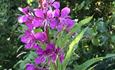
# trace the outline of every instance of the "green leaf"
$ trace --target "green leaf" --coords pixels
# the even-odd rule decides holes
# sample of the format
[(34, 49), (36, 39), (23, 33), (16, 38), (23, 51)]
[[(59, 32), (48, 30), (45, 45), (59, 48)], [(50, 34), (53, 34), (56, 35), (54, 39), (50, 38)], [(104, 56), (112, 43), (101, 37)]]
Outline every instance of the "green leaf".
[(74, 70), (88, 70), (86, 69), (90, 68), (90, 66), (100, 61), (103, 61), (105, 59), (115, 57), (115, 54), (109, 54), (104, 57), (93, 58), (89, 60), (88, 60), (82, 64), (80, 65), (75, 65), (74, 68), (75, 66)]
[(78, 6), (77, 11), (81, 10), (85, 5), (85, 1), (84, 1), (79, 5)]
[(16, 52), (18, 53), (23, 47), (23, 45), (21, 45), (17, 50)]
[(74, 68), (75, 66), (74, 70), (87, 70), (87, 68), (93, 64), (102, 60), (103, 60), (103, 57), (98, 57), (100, 58), (95, 58), (88, 60), (84, 63), (81, 65), (75, 65)]
[(71, 34), (72, 33), (76, 32), (77, 30), (77, 32), (81, 31), (81, 27), (86, 24), (87, 24), (92, 20), (93, 16), (89, 16), (91, 17), (88, 17), (82, 20), (78, 23), (76, 22), (74, 27), (73, 27), (69, 33)]
[[(64, 35), (64, 30), (63, 30), (57, 34), (56, 46), (57, 45), (59, 47), (65, 47), (61, 44), (63, 44), (67, 41), (64, 39), (68, 36), (65, 34)], [(64, 36), (64, 37), (63, 38), (63, 36)]]
[(23, 60), (18, 61), (13, 67), (13, 68), (17, 68), (19, 65), (19, 69), (17, 70), (24, 70), (26, 66), (27, 63), (34, 63), (34, 59), (38, 56), (37, 55), (34, 51), (30, 51), (29, 53), (25, 55)]
[(115, 42), (115, 35), (111, 36), (111, 40), (114, 44)]
[(34, 30), (35, 33), (44, 31), (40, 28), (38, 28)]
[(73, 27), (69, 33), (69, 34), (73, 33), (77, 31), (78, 31), (78, 33), (81, 28), (81, 27), (77, 22), (74, 27)]
[(69, 51), (68, 49), (65, 59), (63, 63), (63, 67), (64, 69), (62, 70), (66, 70), (65, 69), (71, 56), (74, 50), (74, 46), (79, 43), (79, 42), (82, 38), (86, 30), (86, 27), (81, 33), (76, 36), (74, 40), (70, 43), (69, 47)]
[(92, 20), (93, 16), (89, 16), (91, 17), (88, 17), (84, 19), (79, 22), (80, 26), (82, 26), (88, 23)]
[(51, 61), (50, 68), (50, 70), (55, 70), (54, 65)]
[(112, 25), (112, 29), (114, 29), (115, 31), (115, 25)]
[(93, 39), (92, 37), (92, 41), (91, 39), (93, 45), (98, 46), (99, 44), (99, 39), (95, 37)]
[(33, 1), (33, 0), (27, 0), (27, 2), (29, 5), (33, 5), (31, 4)]
[(58, 70), (63, 70), (62, 67), (62, 63), (61, 65), (60, 61), (58, 57), (56, 64), (57, 62), (57, 66)]
[(97, 30), (96, 32), (95, 28), (88, 28), (85, 34), (85, 36), (89, 37), (91, 39), (97, 35)]
[(102, 21), (98, 22), (97, 23), (97, 30), (102, 33), (107, 31), (107, 29), (105, 25), (105, 24), (107, 24)]
[(13, 67), (14, 68), (16, 68), (16, 66), (19, 66), (17, 65), (23, 62), (23, 60), (19, 60)]

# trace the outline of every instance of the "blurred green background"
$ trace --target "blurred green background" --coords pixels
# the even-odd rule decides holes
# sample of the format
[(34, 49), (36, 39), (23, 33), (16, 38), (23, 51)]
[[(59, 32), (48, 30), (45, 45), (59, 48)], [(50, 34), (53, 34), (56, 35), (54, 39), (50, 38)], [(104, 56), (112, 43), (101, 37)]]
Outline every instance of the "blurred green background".
[[(115, 52), (115, 1), (113, 0), (60, 0), (61, 2), (61, 8), (67, 6), (71, 8), (71, 17), (74, 19), (78, 19), (78, 21), (88, 17), (89, 16), (93, 16), (93, 18), (90, 23), (81, 28), (84, 28), (85, 26), (89, 26), (89, 27), (85, 34), (83, 38), (80, 42), (77, 49), (76, 49), (74, 54), (73, 55), (74, 58), (71, 58), (72, 61), (69, 62), (67, 70), (73, 70), (75, 64), (81, 64), (90, 59), (98, 57), (103, 57), (107, 55), (108, 54), (114, 54)], [(21, 13), (18, 9), (18, 7), (24, 7), (28, 5), (31, 5), (32, 7), (36, 7), (36, 1), (34, 0), (0, 0), (0, 70), (7, 69), (13, 69), (14, 65), (19, 61), (25, 59), (23, 58), (26, 54), (25, 52), (29, 50), (24, 50), (23, 45), (20, 41), (20, 36), (23, 32), (22, 25), (21, 25), (17, 22), (17, 18)], [(96, 63), (89, 67), (89, 70), (115, 70), (115, 57), (113, 57)], [(19, 57), (16, 56), (21, 53), (23, 54)]]

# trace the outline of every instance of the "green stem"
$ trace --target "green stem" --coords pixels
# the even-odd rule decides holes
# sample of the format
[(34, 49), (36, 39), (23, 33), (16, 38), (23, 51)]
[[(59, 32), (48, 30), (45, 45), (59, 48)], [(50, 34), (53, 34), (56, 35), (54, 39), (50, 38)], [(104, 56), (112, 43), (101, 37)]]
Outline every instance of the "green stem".
[(54, 66), (55, 70), (58, 70), (56, 63), (54, 63)]
[(48, 43), (50, 43), (49, 33), (48, 26), (46, 26), (46, 34), (48, 39)]

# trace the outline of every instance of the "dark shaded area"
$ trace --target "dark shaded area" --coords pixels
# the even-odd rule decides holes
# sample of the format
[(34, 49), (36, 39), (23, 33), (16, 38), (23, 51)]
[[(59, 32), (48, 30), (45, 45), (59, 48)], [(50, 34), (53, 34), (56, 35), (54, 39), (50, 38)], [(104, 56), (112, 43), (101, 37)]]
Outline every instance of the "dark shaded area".
[(18, 25), (17, 20), (18, 12), (17, 8), (19, 7), (21, 3), (20, 0), (0, 0), (0, 70), (5, 69), (5, 68), (8, 69), (12, 68), (14, 64), (17, 64), (15, 63), (19, 60), (16, 58), (17, 54), (16, 52), (19, 47), (21, 44), (19, 40), (19, 33), (17, 29)]

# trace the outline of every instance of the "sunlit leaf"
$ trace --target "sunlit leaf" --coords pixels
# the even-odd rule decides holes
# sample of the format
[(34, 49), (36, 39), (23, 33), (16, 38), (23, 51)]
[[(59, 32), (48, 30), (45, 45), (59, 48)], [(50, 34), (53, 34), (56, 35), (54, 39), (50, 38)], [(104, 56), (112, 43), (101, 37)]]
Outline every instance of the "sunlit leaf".
[(86, 69), (90, 68), (90, 66), (100, 61), (103, 61), (105, 59), (115, 57), (115, 54), (108, 54), (107, 56), (103, 57), (94, 58), (87, 60), (87, 61), (80, 65), (74, 65), (75, 69), (74, 67), (74, 70), (88, 70)]
[(79, 42), (82, 38), (86, 30), (85, 28), (81, 33), (76, 36), (74, 40), (70, 43), (69, 48), (66, 55), (65, 59), (63, 63), (63, 67), (65, 70), (66, 65), (67, 65), (70, 58), (74, 50), (74, 46), (79, 43)]

